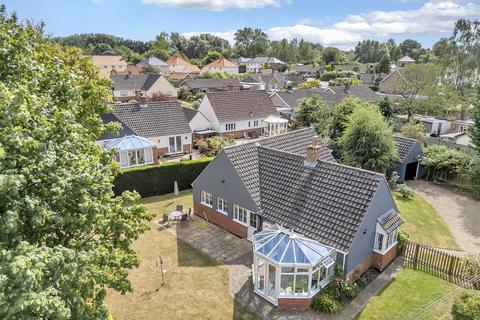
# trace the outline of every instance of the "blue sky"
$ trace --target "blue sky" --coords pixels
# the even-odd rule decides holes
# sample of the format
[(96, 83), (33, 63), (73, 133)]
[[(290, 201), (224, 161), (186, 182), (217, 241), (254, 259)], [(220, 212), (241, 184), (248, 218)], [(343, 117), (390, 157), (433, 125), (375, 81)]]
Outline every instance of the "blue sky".
[(56, 0), (2, 0), (9, 11), (16, 11), (21, 19), (26, 18), (46, 22), (46, 32), (54, 36), (61, 36), (79, 33), (106, 33), (132, 39), (150, 40), (163, 31), (171, 32), (176, 31), (189, 35), (202, 32), (211, 32), (232, 41), (235, 29), (246, 26), (263, 28), (271, 39), (292, 38), (297, 37), (344, 49), (354, 47), (359, 40), (371, 38), (382, 40), (393, 38), (399, 42), (408, 37), (418, 40), (428, 47), (441, 37), (450, 35), (454, 22), (460, 18), (480, 19), (480, 0), (429, 0), (425, 1), (409, 0), (338, 0), (334, 1), (316, 0), (72, 0), (68, 1)]

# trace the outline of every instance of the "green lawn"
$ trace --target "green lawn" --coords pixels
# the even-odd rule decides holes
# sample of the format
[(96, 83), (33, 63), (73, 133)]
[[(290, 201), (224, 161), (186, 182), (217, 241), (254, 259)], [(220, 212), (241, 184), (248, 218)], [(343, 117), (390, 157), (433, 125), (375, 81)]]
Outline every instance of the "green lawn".
[[(112, 290), (108, 292), (106, 301), (114, 320), (139, 319), (222, 319), (256, 320), (260, 319), (257, 315), (236, 303), (229, 293), (230, 270), (226, 267), (219, 265), (216, 261), (184, 242), (178, 240), (176, 236), (170, 232), (165, 230), (152, 221), (151, 228), (136, 241), (133, 246), (141, 258), (140, 267), (129, 272), (129, 277), (135, 292), (122, 295)], [(177, 204), (184, 204), (184, 210), (192, 206), (192, 197), (191, 190), (181, 192), (177, 198), (172, 194), (141, 199), (148, 209), (156, 214), (158, 219), (163, 213), (172, 211)], [(161, 285), (161, 274), (157, 263), (159, 255), (164, 258), (165, 286)]]
[(418, 242), (433, 247), (451, 249), (459, 249), (448, 227), (442, 218), (438, 215), (433, 207), (417, 194), (410, 200), (406, 200), (396, 193), (395, 192), (394, 196), (402, 218), (405, 222), (400, 229), (409, 234), (411, 241)]
[[(423, 272), (409, 269), (403, 269), (396, 276), (379, 295), (373, 297), (365, 308), (356, 318), (357, 320), (386, 319), (392, 320), (399, 319), (420, 319), (424, 320), (431, 319), (451, 319), (450, 313), (454, 298), (458, 296), (464, 289), (459, 289), (448, 299), (429, 307), (428, 304), (459, 287), (442, 279)], [(424, 311), (419, 315), (420, 310)]]

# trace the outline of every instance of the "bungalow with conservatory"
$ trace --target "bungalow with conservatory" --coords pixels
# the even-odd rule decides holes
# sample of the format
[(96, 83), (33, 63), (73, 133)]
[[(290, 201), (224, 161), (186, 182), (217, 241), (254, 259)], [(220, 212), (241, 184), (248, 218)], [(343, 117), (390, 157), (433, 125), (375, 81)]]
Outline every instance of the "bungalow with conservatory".
[(273, 104), (266, 91), (225, 91), (223, 92), (212, 92), (205, 95), (198, 109), (207, 119), (211, 124), (210, 129), (222, 136), (240, 138), (250, 136), (257, 137), (262, 134), (269, 135), (281, 134), (287, 131), (287, 125), (288, 121), (280, 118), (277, 110)]
[(186, 153), (190, 153), (192, 137), (190, 126), (184, 113), (181, 106), (175, 101), (158, 101), (147, 103), (116, 104), (112, 106), (112, 112), (103, 116), (102, 119), (105, 124), (112, 122), (116, 122), (120, 123), (120, 130), (114, 135), (105, 135), (99, 138), (98, 143), (108, 149), (116, 149), (116, 159), (119, 163), (121, 168), (131, 167), (148, 164), (157, 164), (161, 157), (180, 155)]
[(308, 128), (223, 149), (193, 183), (194, 214), (253, 242), (253, 279), (255, 292), (273, 304), (282, 307), (309, 307), (312, 297), (328, 284), (334, 272), (334, 263), (341, 265), (346, 276), (351, 278), (355, 273), (361, 274), (371, 267), (383, 269), (396, 257), (397, 231), (402, 222), (384, 175), (336, 163), (329, 149), (317, 140), (313, 129)]

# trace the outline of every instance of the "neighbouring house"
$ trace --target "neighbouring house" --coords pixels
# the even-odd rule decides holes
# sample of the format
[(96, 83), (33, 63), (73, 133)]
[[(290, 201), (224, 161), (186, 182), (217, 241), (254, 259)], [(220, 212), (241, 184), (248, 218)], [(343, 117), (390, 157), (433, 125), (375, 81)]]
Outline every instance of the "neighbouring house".
[(211, 130), (211, 124), (208, 120), (202, 113), (195, 109), (187, 107), (182, 107), (188, 122), (193, 133), (193, 137), (196, 141), (196, 139), (209, 137), (215, 135), (215, 131)]
[(286, 77), (284, 73), (278, 72), (272, 70), (272, 73), (268, 74), (264, 73), (260, 73), (252, 74), (244, 78), (240, 82), (244, 89), (261, 90), (280, 90), (285, 88), (286, 84)]
[(150, 101), (161, 100), (173, 100), (177, 99), (177, 91), (162, 75), (150, 73), (152, 74), (126, 75), (111, 75), (113, 100), (123, 102), (133, 100), (138, 100), (145, 99)]
[(282, 61), (274, 57), (256, 57), (245, 62), (246, 68), (246, 72), (251, 73), (257, 73), (261, 71), (261, 69), (269, 69), (278, 70), (285, 64)]
[(195, 214), (241, 237), (253, 241), (253, 279), (255, 292), (272, 303), (281, 307), (305, 308), (309, 306), (313, 296), (328, 284), (334, 272), (333, 267), (336, 262), (343, 267), (345, 275), (350, 278), (355, 274), (361, 274), (371, 267), (383, 269), (395, 258), (398, 227), (403, 224), (384, 175), (336, 163), (327, 147), (318, 142), (313, 129), (308, 128), (223, 149), (193, 183), (194, 210)]
[(144, 68), (143, 67), (135, 66), (127, 66), (127, 68), (122, 71), (120, 71), (112, 70), (111, 75), (109, 76), (116, 75), (134, 75), (145, 74), (146, 72)]
[(127, 68), (127, 62), (119, 55), (92, 55), (91, 58), (95, 67), (98, 69), (98, 73), (100, 78), (109, 78), (113, 71), (113, 74), (123, 71)]
[(307, 97), (312, 97), (312, 96), (321, 98), (326, 104), (332, 107), (342, 102), (347, 97), (357, 98), (371, 103), (375, 103), (381, 100), (381, 96), (376, 93), (366, 85), (359, 85), (355, 86), (331, 86), (326, 88), (306, 89), (298, 89), (286, 91), (279, 91), (270, 96), (272, 101), (284, 118), (290, 119), (300, 100)]
[(387, 94), (402, 94), (405, 90), (408, 85), (408, 81), (399, 70), (394, 70), (382, 80), (379, 84), (379, 92)]
[(191, 94), (204, 93), (222, 91), (233, 91), (240, 90), (242, 86), (240, 82), (236, 79), (230, 78), (225, 79), (205, 78), (199, 78), (197, 79), (187, 79), (181, 82), (179, 86), (184, 86), (188, 88)]
[(399, 161), (396, 167), (388, 170), (389, 177), (394, 171), (399, 175), (398, 182), (403, 182), (407, 180), (411, 180), (415, 179), (419, 177), (420, 169), (420, 163), (423, 152), (422, 147), (420, 142), (416, 140), (400, 136), (394, 136), (393, 138), (398, 151)]
[(450, 122), (450, 133), (459, 133), (468, 132), (470, 126), (471, 126), (475, 123), (473, 122), (475, 121), (467, 119), (469, 120), (454, 120)]
[(251, 58), (241, 57), (240, 57), (235, 61), (239, 68), (239, 73), (246, 73), (247, 71), (246, 66), (246, 62), (252, 59)]
[(421, 118), (420, 121), (424, 127), (424, 131), (427, 136), (430, 136), (437, 137), (444, 134), (449, 133), (451, 124), (448, 120), (432, 118)]
[(408, 64), (412, 64), (415, 63), (415, 60), (408, 56), (404, 56), (396, 61), (396, 65), (398, 68), (402, 68), (408, 65)]
[(387, 75), (387, 74), (382, 73), (378, 74), (370, 73), (360, 73), (359, 76), (362, 83), (362, 84), (369, 85), (374, 85), (381, 82)]
[(163, 75), (168, 76), (170, 73), (170, 65), (165, 62), (162, 60), (154, 56), (152, 56), (138, 63), (137, 66), (143, 68), (146, 72), (150, 72), (159, 73)]
[(440, 135), (440, 139), (454, 144), (465, 146), (472, 146), (472, 143), (471, 138), (468, 133), (469, 132), (454, 132), (456, 133), (451, 133)]
[(224, 72), (228, 74), (238, 74), (239, 72), (239, 66), (225, 58), (220, 58), (204, 66), (201, 70), (202, 73), (217, 72)]
[(103, 116), (102, 119), (105, 124), (112, 122), (119, 122), (121, 126), (119, 132), (113, 135), (109, 134), (99, 138), (98, 143), (108, 149), (117, 149), (116, 159), (119, 163), (121, 168), (131, 167), (148, 164), (157, 164), (160, 158), (164, 156), (171, 156), (186, 153), (190, 153), (191, 149), (192, 137), (190, 126), (180, 105), (175, 101), (156, 101), (158, 102), (123, 104), (116, 104), (112, 105), (112, 112)]
[(324, 73), (324, 68), (319, 66), (299, 65), (294, 65), (290, 71), (289, 69), (289, 73), (292, 73), (303, 76), (304, 79), (309, 78), (314, 78), (318, 75), (320, 75)]
[[(220, 135), (238, 138), (249, 136), (257, 136), (263, 133), (268, 134), (266, 130), (267, 126), (266, 119), (272, 120), (272, 116), (278, 117), (278, 112), (269, 97), (266, 91), (248, 91), (228, 91), (207, 93), (204, 97), (198, 109), (208, 120), (211, 124), (211, 129), (215, 131)], [(275, 134), (286, 132), (287, 128), (286, 123), (275, 131)]]
[(170, 73), (190, 74), (191, 75), (200, 73), (200, 69), (196, 66), (181, 58), (177, 56), (169, 59), (165, 62), (171, 67), (169, 69)]

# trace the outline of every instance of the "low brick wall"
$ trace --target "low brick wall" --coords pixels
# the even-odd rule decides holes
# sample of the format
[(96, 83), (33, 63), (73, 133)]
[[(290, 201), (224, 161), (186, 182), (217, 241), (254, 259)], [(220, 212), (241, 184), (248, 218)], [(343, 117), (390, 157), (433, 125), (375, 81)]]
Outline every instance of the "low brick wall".
[(207, 217), (208, 221), (213, 223), (226, 230), (242, 238), (247, 238), (247, 227), (236, 222), (231, 219), (227, 216), (221, 213), (216, 211), (212, 208), (206, 206), (200, 203), (194, 203), (193, 208), (194, 206), (194, 213), (198, 216), (204, 219)]
[(302, 299), (300, 298), (295, 299), (291, 298), (281, 298), (279, 297), (277, 301), (278, 303), (278, 307), (282, 309), (296, 309), (305, 310), (309, 308), (311, 304), (311, 299), (309, 298)]

